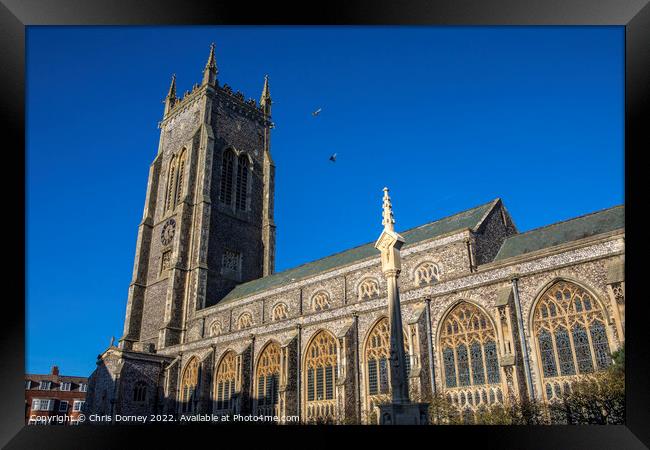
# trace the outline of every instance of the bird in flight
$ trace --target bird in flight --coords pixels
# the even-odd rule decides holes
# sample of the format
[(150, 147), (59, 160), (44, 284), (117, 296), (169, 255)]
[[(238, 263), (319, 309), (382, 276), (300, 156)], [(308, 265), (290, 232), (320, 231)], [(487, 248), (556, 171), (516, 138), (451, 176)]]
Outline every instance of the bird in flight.
[(320, 113), (322, 110), (322, 108), (318, 108), (316, 111), (312, 112), (312, 116), (315, 117), (317, 117)]
[(335, 153), (331, 155), (329, 159), (332, 162), (336, 162), (337, 153)]

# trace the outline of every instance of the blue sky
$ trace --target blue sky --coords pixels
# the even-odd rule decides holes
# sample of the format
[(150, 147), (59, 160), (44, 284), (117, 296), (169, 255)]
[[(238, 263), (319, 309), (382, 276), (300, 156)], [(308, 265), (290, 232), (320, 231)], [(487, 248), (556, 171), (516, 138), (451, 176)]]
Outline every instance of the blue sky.
[[(259, 100), (264, 75), (268, 73), (274, 102), (272, 152), (276, 165), (277, 271), (286, 269), (375, 239), (381, 228), (381, 190), (386, 184), (391, 189), (398, 232), (501, 197), (521, 232), (624, 202), (624, 28), (617, 27), (27, 27), (27, 188), (26, 371), (47, 372), (54, 363), (67, 375), (89, 375), (95, 366), (95, 359), (122, 330), (138, 225), (141, 219), (149, 166), (157, 151), (160, 119), (172, 72), (176, 74), (180, 94), (200, 80), (211, 42), (215, 42), (220, 81)], [(336, 164), (327, 160), (334, 151), (339, 155)], [(316, 119), (309, 113), (320, 107), (323, 111)]]

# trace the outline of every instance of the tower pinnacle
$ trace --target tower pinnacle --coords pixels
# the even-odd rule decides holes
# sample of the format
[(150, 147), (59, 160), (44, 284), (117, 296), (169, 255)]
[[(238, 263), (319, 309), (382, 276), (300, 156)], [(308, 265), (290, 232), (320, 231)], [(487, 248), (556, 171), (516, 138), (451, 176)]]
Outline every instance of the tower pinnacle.
[(268, 75), (265, 75), (263, 89), (262, 94), (260, 100), (260, 105), (264, 110), (267, 115), (270, 115), (271, 105), (272, 102), (270, 94), (269, 83), (269, 79)]
[(165, 100), (165, 104), (164, 115), (168, 114), (175, 104), (177, 100), (176, 93), (176, 75), (173, 73), (171, 82), (167, 96)]
[(214, 85), (216, 82), (216, 77), (218, 70), (216, 65), (215, 50), (215, 44), (211, 42), (209, 57), (203, 72), (203, 84), (207, 84)]

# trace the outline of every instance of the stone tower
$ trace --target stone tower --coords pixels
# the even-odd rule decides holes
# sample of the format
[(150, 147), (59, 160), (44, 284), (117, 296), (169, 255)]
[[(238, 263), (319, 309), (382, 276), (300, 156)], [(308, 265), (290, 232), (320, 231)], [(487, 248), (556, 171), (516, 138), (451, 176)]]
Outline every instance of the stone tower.
[(176, 79), (173, 75), (164, 108), (158, 152), (150, 167), (143, 217), (139, 226), (132, 282), (129, 288), (124, 333), (119, 346), (124, 349), (149, 352), (184, 342), (186, 322), (196, 310), (215, 304), (238, 284), (274, 273), (275, 227), (273, 219), (274, 167), (270, 152), (271, 102), (268, 77), (265, 77), (262, 94), (259, 104), (253, 99), (246, 100), (241, 92), (235, 92), (226, 84), (220, 85), (213, 43), (200, 85), (196, 84), (179, 99), (176, 93)]

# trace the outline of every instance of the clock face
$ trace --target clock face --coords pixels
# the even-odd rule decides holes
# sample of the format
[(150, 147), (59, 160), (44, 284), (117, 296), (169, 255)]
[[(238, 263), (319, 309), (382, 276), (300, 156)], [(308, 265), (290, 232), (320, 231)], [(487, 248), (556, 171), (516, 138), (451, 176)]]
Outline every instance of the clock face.
[(167, 221), (163, 226), (161, 233), (161, 241), (163, 245), (168, 245), (172, 240), (174, 236), (175, 232), (175, 228), (176, 224), (173, 218)]

